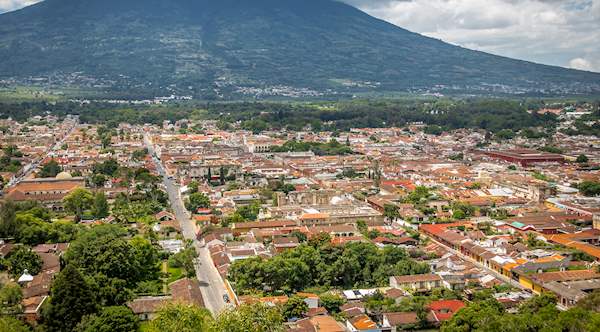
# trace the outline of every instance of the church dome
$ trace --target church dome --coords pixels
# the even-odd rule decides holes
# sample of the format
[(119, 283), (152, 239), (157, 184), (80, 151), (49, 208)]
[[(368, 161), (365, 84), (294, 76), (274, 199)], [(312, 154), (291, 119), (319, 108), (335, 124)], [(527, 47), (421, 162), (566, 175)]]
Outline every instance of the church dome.
[(61, 180), (71, 179), (72, 177), (72, 175), (70, 173), (66, 172), (62, 172), (58, 174), (57, 175), (55, 178)]

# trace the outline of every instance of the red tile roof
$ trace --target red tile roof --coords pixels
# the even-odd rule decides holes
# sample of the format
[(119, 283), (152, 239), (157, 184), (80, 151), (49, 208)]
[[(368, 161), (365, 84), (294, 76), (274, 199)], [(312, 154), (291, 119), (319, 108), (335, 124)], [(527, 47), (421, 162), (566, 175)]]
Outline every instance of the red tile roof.
[(437, 300), (439, 301), (434, 301), (429, 304), (428, 307), (433, 313), (437, 321), (444, 321), (449, 319), (459, 310), (464, 307), (465, 307), (465, 303), (459, 300)]

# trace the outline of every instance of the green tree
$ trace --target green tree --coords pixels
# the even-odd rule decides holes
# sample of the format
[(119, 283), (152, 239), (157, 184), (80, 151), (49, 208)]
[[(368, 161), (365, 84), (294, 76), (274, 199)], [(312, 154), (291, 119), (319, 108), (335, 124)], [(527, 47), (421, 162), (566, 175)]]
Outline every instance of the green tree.
[(0, 237), (6, 238), (15, 236), (18, 230), (19, 225), (16, 219), (16, 205), (10, 200), (0, 203)]
[(146, 267), (143, 267), (147, 262), (140, 260), (144, 255), (137, 249), (123, 238), (125, 233), (123, 229), (117, 226), (111, 225), (96, 226), (80, 235), (76, 240), (72, 242), (68, 251), (64, 256), (65, 261), (81, 269), (88, 275), (94, 275), (99, 274), (111, 278), (115, 278), (124, 281), (130, 287), (134, 287), (137, 282), (144, 280), (148, 277), (144, 275)]
[(0, 289), (0, 315), (13, 315), (20, 314), (22, 311), (21, 300), (22, 302), (23, 297), (21, 289), (19, 285), (15, 283), (8, 283), (3, 285)]
[(191, 181), (188, 185), (188, 193), (192, 194), (194, 193), (198, 193), (199, 187), (199, 183), (196, 181)]
[(43, 312), (43, 324), (47, 331), (52, 332), (68, 332), (72, 331), (84, 316), (95, 313), (97, 308), (94, 295), (79, 270), (73, 264), (68, 264), (58, 275), (53, 283), (49, 305)]
[(63, 200), (66, 210), (74, 214), (76, 221), (80, 221), (82, 216), (84, 212), (92, 207), (93, 202), (94, 198), (93, 194), (89, 191), (83, 188), (77, 188), (74, 190), (66, 196), (65, 196)]
[[(558, 319), (554, 322), (557, 326), (557, 330), (573, 332), (584, 332), (600, 330), (600, 314), (593, 311), (586, 310), (580, 307), (575, 307), (558, 314)], [(550, 321), (555, 321), (551, 317)]]
[(184, 332), (206, 332), (227, 331), (225, 330), (214, 330), (214, 321), (210, 313), (206, 309), (197, 307), (192, 305), (178, 304), (167, 304), (158, 311), (155, 319), (151, 322), (149, 330), (153, 332), (169, 332), (173, 331)]
[(64, 170), (62, 168), (54, 159), (52, 159), (42, 167), (41, 171), (38, 173), (37, 177), (42, 178), (46, 178), (55, 177)]
[(318, 234), (311, 237), (308, 242), (310, 246), (316, 247), (320, 247), (331, 243), (331, 237), (329, 233), (322, 232)]
[(260, 212), (261, 206), (259, 201), (255, 201), (250, 204), (251, 205), (242, 206), (236, 209), (235, 215), (236, 214), (240, 216), (242, 220), (246, 221), (248, 220), (253, 221), (257, 220), (258, 215)]
[(148, 154), (148, 149), (146, 148), (138, 150), (137, 150), (132, 153), (132, 159), (137, 160), (143, 160)]
[(364, 220), (358, 220), (356, 223), (357, 229), (362, 233), (360, 234), (366, 235), (368, 231), (368, 226)]
[(195, 212), (196, 211), (200, 208), (209, 208), (210, 206), (210, 200), (205, 194), (196, 192), (197, 193), (192, 193), (188, 198), (185, 203), (186, 207), (189, 211)]
[(295, 230), (290, 233), (291, 238), (292, 237), (296, 237), (297, 238), (299, 242), (303, 243), (307, 241), (307, 235), (297, 230)]
[(104, 307), (98, 314), (89, 316), (89, 318), (83, 320), (78, 327), (77, 330), (81, 332), (128, 332), (137, 331), (139, 324), (139, 319), (128, 307), (122, 306), (112, 306), (110, 307)]
[(31, 248), (24, 246), (18, 246), (17, 248), (10, 252), (7, 258), (7, 264), (9, 267), (10, 274), (16, 277), (20, 276), (26, 269), (30, 275), (34, 275), (38, 274), (41, 270), (42, 266), (42, 260), (40, 256), (36, 253), (31, 250)]
[(503, 129), (496, 133), (496, 137), (501, 140), (506, 140), (514, 138), (516, 136), (515, 132), (510, 129)]
[(169, 266), (173, 268), (183, 268), (186, 272), (187, 277), (195, 277), (196, 275), (195, 269), (194, 260), (198, 255), (194, 247), (190, 246), (171, 256), (168, 261)]
[(31, 330), (26, 324), (19, 320), (13, 317), (7, 316), (0, 316), (0, 331), (13, 332), (30, 332)]
[(580, 183), (579, 183), (577, 187), (582, 194), (589, 197), (596, 196), (600, 195), (600, 182), (590, 181), (584, 181)]
[(277, 332), (284, 331), (283, 322), (283, 317), (279, 309), (271, 307), (261, 303), (254, 304), (244, 304), (235, 309), (228, 309), (222, 312), (217, 316), (216, 323), (216, 331), (239, 332), (246, 332), (250, 331), (257, 332)]
[(92, 168), (93, 173), (98, 174), (103, 174), (111, 177), (115, 176), (119, 167), (118, 161), (114, 159), (109, 159), (101, 163), (95, 164), (94, 164)]
[(586, 310), (597, 311), (595, 312), (600, 312), (600, 290), (597, 290), (589, 294), (584, 298), (577, 302), (577, 306)]
[(431, 197), (431, 193), (429, 189), (429, 188), (422, 186), (417, 186), (413, 191), (409, 193), (405, 199), (406, 202), (416, 204), (423, 203), (427, 201)]
[(99, 219), (108, 217), (110, 213), (108, 201), (105, 194), (103, 192), (99, 192), (94, 195), (94, 201), (92, 209), (92, 212), (95, 217)]
[(557, 303), (557, 299), (555, 295), (550, 293), (544, 293), (533, 297), (524, 302), (519, 308), (519, 313), (523, 314), (524, 313), (528, 313), (533, 314), (537, 313), (544, 308), (549, 307), (555, 307)]
[(225, 172), (226, 172), (224, 167), (222, 166), (220, 167), (219, 176), (220, 180), (220, 184), (223, 185), (225, 184)]
[(160, 257), (158, 251), (154, 245), (148, 240), (140, 236), (135, 236), (130, 242), (130, 243), (134, 250), (136, 258), (139, 263), (141, 269), (140, 274), (147, 280), (158, 279)]
[(101, 273), (95, 273), (93, 274), (85, 275), (86, 281), (96, 298), (96, 303), (100, 306), (119, 306), (124, 304), (134, 298), (133, 288), (139, 284), (135, 285), (131, 282), (121, 279), (113, 277), (109, 277)]
[(345, 299), (341, 296), (333, 293), (323, 293), (325, 294), (321, 294), (319, 298), (322, 305), (329, 313), (336, 313), (340, 312), (340, 307), (345, 303)]
[(441, 332), (457, 332), (480, 331), (494, 331), (493, 328), (501, 318), (504, 312), (502, 305), (494, 299), (484, 300), (486, 301), (477, 302), (459, 310), (451, 319), (443, 323), (441, 327)]
[(557, 147), (548, 145), (546, 146), (541, 148), (538, 150), (545, 152), (557, 154), (562, 154), (564, 151), (561, 149)]
[(453, 210), (452, 218), (455, 219), (462, 220), (466, 218), (466, 215), (464, 211), (462, 210), (455, 210), (454, 212)]
[(99, 174), (95, 173), (90, 176), (88, 181), (92, 186), (96, 188), (103, 188), (107, 180), (106, 176), (103, 174)]
[(283, 305), (282, 310), (283, 317), (288, 320), (292, 318), (302, 318), (308, 311), (308, 304), (304, 300), (304, 298), (296, 295), (289, 297), (287, 302)]
[(582, 154), (578, 156), (576, 160), (577, 163), (586, 163), (590, 160), (589, 159), (586, 155)]
[(400, 215), (398, 207), (396, 205), (388, 204), (384, 204), (384, 216), (390, 219), (395, 219), (400, 217)]

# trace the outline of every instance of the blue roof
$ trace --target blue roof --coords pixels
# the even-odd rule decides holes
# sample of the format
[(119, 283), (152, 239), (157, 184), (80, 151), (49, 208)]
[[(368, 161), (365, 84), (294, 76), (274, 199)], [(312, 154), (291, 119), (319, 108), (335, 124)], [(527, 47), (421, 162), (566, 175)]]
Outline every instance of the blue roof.
[(512, 222), (511, 225), (517, 228), (524, 228), (526, 225), (522, 223), (518, 222)]

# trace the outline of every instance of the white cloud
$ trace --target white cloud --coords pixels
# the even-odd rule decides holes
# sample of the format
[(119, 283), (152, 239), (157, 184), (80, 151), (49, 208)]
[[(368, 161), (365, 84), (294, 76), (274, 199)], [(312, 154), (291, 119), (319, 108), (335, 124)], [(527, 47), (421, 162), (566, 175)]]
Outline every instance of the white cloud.
[(17, 9), (39, 2), (41, 0), (0, 0), (0, 13), (10, 11)]
[(600, 58), (595, 57), (593, 58), (575, 58), (569, 61), (569, 63), (568, 67), (570, 68), (588, 71), (599, 71), (600, 67)]
[(600, 58), (600, 0), (417, 0), (390, 0), (386, 1), (358, 0), (347, 0), (352, 2), (367, 12), (397, 25), (422, 34), (466, 47), (506, 56), (542, 63), (575, 68), (570, 62), (575, 59), (584, 59), (589, 65), (588, 70), (600, 72), (600, 61), (591, 61)]
[(569, 67), (575, 69), (584, 70), (588, 70), (588, 71), (592, 69), (592, 64), (588, 60), (581, 58), (574, 58), (576, 59), (572, 59), (569, 63)]

